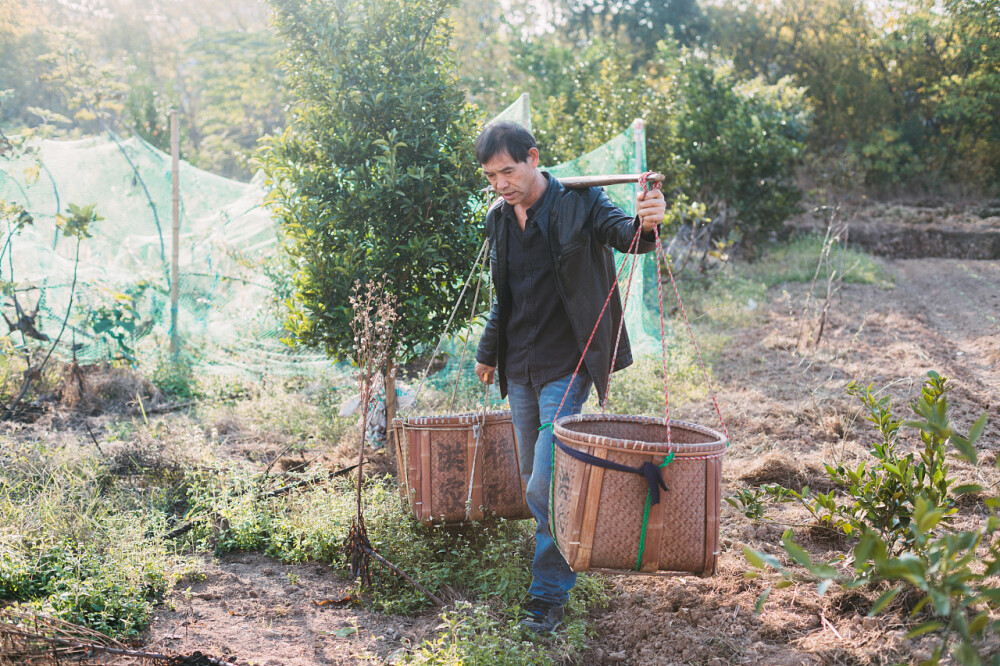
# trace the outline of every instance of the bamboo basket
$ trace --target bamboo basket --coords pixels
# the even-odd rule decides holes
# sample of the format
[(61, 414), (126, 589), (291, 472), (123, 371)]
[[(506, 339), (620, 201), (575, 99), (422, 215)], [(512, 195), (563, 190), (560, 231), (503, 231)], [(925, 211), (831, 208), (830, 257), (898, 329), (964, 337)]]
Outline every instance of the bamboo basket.
[(601, 467), (577, 460), (558, 445), (554, 447), (553, 487), (550, 496), (550, 516), (557, 545), (573, 571), (604, 570), (620, 573), (696, 574), (707, 577), (714, 573), (718, 556), (721, 466), (721, 458), (729, 442), (723, 434), (699, 425), (671, 420), (668, 446), (667, 419), (619, 415), (576, 415), (558, 419), (554, 426), (554, 437), (569, 449), (635, 468), (648, 461), (659, 467), (670, 452), (675, 457), (659, 471), (668, 490), (660, 492), (660, 502), (649, 507), (645, 530), (643, 524), (650, 484), (644, 476)]
[(426, 524), (457, 524), (490, 516), (511, 519), (532, 518), (525, 499), (525, 490), (520, 471), (516, 439), (509, 410), (492, 412), (394, 419), (393, 426), (395, 434), (399, 489), (402, 497), (418, 520)]

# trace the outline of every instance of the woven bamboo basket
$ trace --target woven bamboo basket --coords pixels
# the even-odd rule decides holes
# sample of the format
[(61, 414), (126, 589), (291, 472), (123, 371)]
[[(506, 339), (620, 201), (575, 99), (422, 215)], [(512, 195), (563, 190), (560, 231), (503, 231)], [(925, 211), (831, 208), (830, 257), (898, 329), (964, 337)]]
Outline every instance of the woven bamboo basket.
[[(573, 571), (606, 570), (621, 573), (699, 574), (706, 577), (714, 573), (718, 557), (721, 459), (728, 443), (725, 436), (706, 427), (671, 420), (668, 446), (667, 419), (618, 415), (578, 415), (561, 418), (554, 424), (554, 436), (563, 446), (555, 445), (553, 476), (550, 510), (557, 545)], [(638, 474), (604, 468), (575, 458), (563, 448), (636, 469), (648, 461), (659, 468), (671, 452), (674, 457), (658, 471), (667, 489), (659, 493), (660, 501), (646, 508), (652, 482)]]
[(490, 516), (511, 519), (531, 518), (520, 471), (516, 439), (509, 410), (492, 412), (394, 419), (399, 488), (402, 497), (418, 520), (426, 524), (457, 524)]

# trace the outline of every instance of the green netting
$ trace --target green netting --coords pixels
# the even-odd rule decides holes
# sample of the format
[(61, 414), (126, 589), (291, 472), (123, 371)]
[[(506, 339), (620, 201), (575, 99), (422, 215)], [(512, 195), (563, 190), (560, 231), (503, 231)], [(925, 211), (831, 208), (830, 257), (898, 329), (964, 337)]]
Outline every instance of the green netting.
[[(546, 169), (557, 177), (610, 174), (641, 173), (646, 171), (645, 134), (643, 120), (636, 120), (629, 128), (600, 147), (573, 160)], [(660, 350), (659, 329), (652, 336), (646, 329), (647, 324), (653, 320), (653, 313), (647, 312), (645, 297), (648, 289), (655, 289), (655, 265), (654, 253), (641, 256), (635, 270), (631, 288), (625, 310), (625, 320), (633, 352), (637, 355)], [(634, 216), (636, 209), (636, 197), (639, 191), (638, 185), (624, 184), (605, 188), (610, 199), (627, 213)], [(621, 296), (625, 297), (625, 285), (630, 269), (626, 268), (622, 275)], [(615, 251), (616, 264), (620, 270), (627, 256)]]
[(531, 122), (529, 103), (529, 97), (527, 93), (523, 93), (510, 105), (496, 116), (491, 122), (507, 121), (516, 123), (530, 131), (532, 127)]
[[(34, 223), (14, 239), (0, 276), (19, 287), (19, 300), (31, 310), (41, 299), (37, 327), (54, 338), (67, 307), (73, 275), (75, 239), (59, 235), (55, 217), (71, 204), (94, 204), (102, 219), (91, 226), (92, 237), (81, 243), (74, 309), (59, 354), (69, 357), (72, 343), (81, 362), (115, 357), (128, 350), (163, 350), (170, 336), (169, 272), (172, 196), (170, 156), (139, 140), (114, 137), (40, 143), (36, 153), (0, 164), (0, 199), (21, 204), (34, 216)], [(184, 350), (193, 355), (205, 370), (237, 369), (252, 372), (296, 373), (330, 364), (318, 354), (292, 354), (280, 341), (282, 330), (277, 300), (279, 260), (275, 221), (261, 205), (264, 193), (260, 175), (248, 184), (225, 179), (180, 162), (180, 256), (178, 326)], [(94, 324), (103, 317), (120, 325), (96, 336)]]
[[(66, 360), (74, 353), (82, 363), (114, 358), (130, 348), (143, 358), (166, 351), (170, 339), (171, 157), (137, 138), (124, 139), (114, 136), (73, 141), (42, 141), (36, 153), (0, 162), (0, 200), (23, 205), (35, 219), (14, 241), (0, 265), (0, 280), (14, 283), (20, 303), (30, 312), (38, 307), (37, 329), (55, 338), (67, 308), (73, 278), (75, 239), (59, 235), (55, 216), (66, 211), (68, 204), (93, 205), (104, 219), (91, 226), (93, 237), (82, 241), (73, 311), (58, 354)], [(260, 173), (250, 184), (228, 180), (180, 162), (181, 229), (178, 326), (182, 347), (204, 372), (251, 374), (313, 374), (329, 367), (329, 361), (320, 354), (293, 352), (282, 342), (282, 297), (287, 284), (276, 222), (262, 204), (265, 193)], [(558, 176), (638, 172), (645, 169), (644, 133), (640, 121), (601, 148), (550, 170)], [(653, 339), (643, 328), (643, 296), (653, 282), (639, 270), (625, 317), (637, 352), (653, 350)], [(526, 94), (496, 117), (531, 127)], [(435, 384), (449, 386), (471, 374), (471, 350), (463, 368), (452, 367), (436, 376)], [(627, 211), (634, 211), (634, 186), (608, 187), (609, 196)], [(456, 338), (445, 346), (453, 359), (460, 357), (462, 342)], [(9, 297), (2, 306), (9, 319), (16, 320)], [(118, 322), (98, 335), (99, 322)], [(651, 267), (651, 256), (642, 260)]]

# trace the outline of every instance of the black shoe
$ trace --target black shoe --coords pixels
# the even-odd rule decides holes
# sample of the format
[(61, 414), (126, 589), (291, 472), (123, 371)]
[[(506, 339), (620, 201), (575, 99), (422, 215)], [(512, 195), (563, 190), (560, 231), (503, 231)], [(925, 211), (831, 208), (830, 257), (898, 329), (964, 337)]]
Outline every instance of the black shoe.
[(525, 608), (526, 617), (520, 621), (519, 626), (536, 634), (545, 634), (553, 632), (564, 619), (564, 609), (562, 605), (552, 603), (536, 598), (532, 598)]

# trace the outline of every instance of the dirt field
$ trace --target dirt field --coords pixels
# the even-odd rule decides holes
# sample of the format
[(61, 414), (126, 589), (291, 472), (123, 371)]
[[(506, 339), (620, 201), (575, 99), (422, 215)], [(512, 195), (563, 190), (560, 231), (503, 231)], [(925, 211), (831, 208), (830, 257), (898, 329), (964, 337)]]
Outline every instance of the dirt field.
[[(734, 329), (723, 354), (713, 362), (719, 400), (733, 441), (725, 460), (725, 496), (746, 485), (776, 481), (795, 486), (822, 483), (821, 462), (860, 460), (872, 432), (843, 388), (853, 378), (893, 394), (898, 413), (905, 414), (928, 369), (952, 378), (953, 417), (962, 429), (986, 410), (992, 418), (981, 441), (985, 461), (994, 462), (1000, 445), (1000, 263), (951, 259), (913, 259), (885, 262), (892, 285), (845, 285), (832, 309), (819, 346), (797, 349), (796, 341), (803, 324), (804, 284), (774, 289), (748, 325)], [(833, 591), (820, 598), (811, 584), (776, 591), (758, 617), (752, 611), (764, 585), (744, 579), (744, 545), (777, 555), (785, 526), (804, 520), (792, 509), (771, 511), (777, 522), (754, 524), (731, 507), (723, 505), (721, 567), (713, 578), (612, 577), (610, 606), (592, 614), (596, 634), (582, 664), (809, 664), (830, 663), (857, 664), (911, 662), (928, 655), (933, 640), (907, 641), (902, 618), (890, 612), (876, 618), (865, 618), (871, 600), (860, 594)], [(288, 566), (251, 553), (204, 563), (205, 580), (182, 584), (172, 596), (173, 610), (159, 612), (149, 632), (147, 644), (185, 653), (195, 650), (239, 656), (239, 663), (279, 665), (386, 663), (435, 633), (436, 616), (392, 617), (366, 612), (349, 603), (347, 587), (323, 565)], [(711, 425), (718, 421), (708, 402), (684, 408), (678, 417)], [(990, 464), (976, 470), (956, 462), (958, 476), (992, 482), (998, 477)], [(837, 544), (811, 543), (802, 529), (802, 543), (819, 556)], [(963, 520), (975, 520), (979, 508), (963, 510)]]
[[(991, 453), (982, 457), (992, 462), (1000, 445), (1000, 265), (994, 262), (941, 259), (918, 259), (888, 262), (895, 288), (845, 285), (820, 346), (807, 355), (794, 351), (800, 311), (788, 305), (801, 299), (775, 294), (759, 324), (736, 332), (725, 359), (715, 365), (721, 386), (719, 397), (733, 441), (725, 461), (725, 495), (748, 483), (778, 482), (795, 487), (822, 481), (821, 462), (860, 459), (872, 431), (843, 389), (854, 378), (890, 391), (900, 414), (918, 393), (924, 373), (935, 368), (955, 383), (951, 398), (955, 421), (965, 430), (984, 410), (992, 417), (980, 445)], [(864, 618), (872, 599), (832, 592), (821, 598), (812, 586), (794, 587), (772, 594), (761, 616), (752, 615), (762, 585), (744, 581), (743, 545), (778, 555), (784, 524), (754, 524), (727, 505), (722, 512), (722, 550), (719, 573), (714, 578), (677, 580), (616, 578), (613, 608), (596, 619), (599, 636), (591, 663), (611, 663), (623, 655), (625, 664), (724, 663), (802, 664), (825, 663), (859, 664), (908, 662), (928, 657), (932, 641), (906, 641), (900, 617)], [(996, 480), (993, 468), (974, 469), (955, 463), (959, 476)], [(709, 424), (715, 419), (710, 407), (704, 407), (688, 417)], [(771, 512), (780, 522), (794, 524), (804, 519), (802, 515)], [(822, 554), (825, 546), (805, 541), (812, 552)]]

